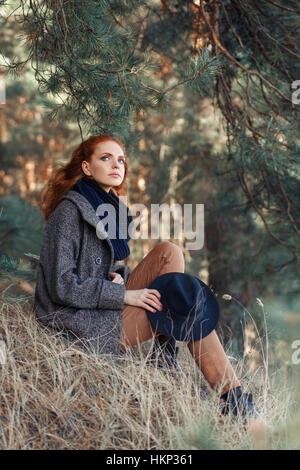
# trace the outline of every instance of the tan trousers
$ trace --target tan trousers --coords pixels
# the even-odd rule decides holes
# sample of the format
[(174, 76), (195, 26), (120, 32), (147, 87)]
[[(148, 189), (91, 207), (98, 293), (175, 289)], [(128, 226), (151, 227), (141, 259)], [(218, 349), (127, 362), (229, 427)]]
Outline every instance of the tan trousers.
[[(181, 248), (172, 242), (168, 241), (161, 242), (151, 250), (133, 270), (130, 274), (126, 286), (126, 290), (133, 290), (147, 288), (156, 277), (168, 272), (184, 272), (185, 266), (184, 256)], [(123, 308), (122, 317), (122, 324), (121, 347), (122, 351), (128, 347), (133, 346), (148, 340), (153, 336), (159, 334), (152, 326), (149, 320), (145, 308), (127, 305)]]
[[(221, 395), (226, 392), (231, 388), (241, 386), (227, 357), (215, 330), (213, 330), (210, 334), (201, 340), (187, 342), (188, 348), (209, 384), (214, 388), (220, 388)], [(185, 266), (185, 262), (182, 250), (179, 246), (169, 241), (165, 241), (160, 243), (149, 252), (130, 274), (126, 285), (126, 289), (141, 289), (149, 286), (152, 281), (160, 275), (169, 272), (184, 272)], [(161, 334), (153, 328), (149, 320), (145, 309), (140, 307), (126, 305), (123, 310), (122, 315), (121, 351), (150, 339), (155, 335)]]

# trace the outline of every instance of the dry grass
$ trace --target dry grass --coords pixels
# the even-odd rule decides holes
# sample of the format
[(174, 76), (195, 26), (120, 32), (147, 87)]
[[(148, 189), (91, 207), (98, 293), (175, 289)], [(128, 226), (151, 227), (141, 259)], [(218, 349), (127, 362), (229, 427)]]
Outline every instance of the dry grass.
[[(265, 366), (260, 367), (254, 374), (247, 372), (244, 361), (230, 359), (244, 387), (254, 392), (255, 402), (263, 418), (270, 426), (267, 431), (254, 424), (248, 432), (239, 421), (232, 422), (227, 418), (221, 419), (218, 409), (218, 397), (209, 388), (185, 345), (180, 343), (179, 359), (189, 381), (207, 389), (208, 395), (205, 400), (185, 381), (181, 374), (170, 372), (145, 365), (151, 341), (130, 350), (116, 362), (103, 355), (89, 354), (60, 335), (47, 331), (36, 321), (31, 309), (30, 300), (19, 302), (1, 302), (0, 339), (5, 343), (6, 353), (2, 351), (0, 391), (0, 449), (108, 449), (121, 450), (158, 449), (226, 449), (283, 448), (287, 447), (285, 430), (290, 397), (287, 387), (282, 382), (282, 374), (279, 370), (269, 373), (267, 382)], [(270, 388), (266, 391), (266, 382)]]

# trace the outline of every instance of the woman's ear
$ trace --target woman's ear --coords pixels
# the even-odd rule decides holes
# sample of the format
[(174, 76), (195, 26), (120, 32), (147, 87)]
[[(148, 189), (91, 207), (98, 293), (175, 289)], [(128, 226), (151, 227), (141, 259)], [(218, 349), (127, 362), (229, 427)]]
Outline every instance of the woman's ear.
[(88, 162), (84, 161), (83, 161), (81, 166), (82, 168), (82, 172), (83, 172), (85, 176), (91, 176), (90, 172), (88, 168)]

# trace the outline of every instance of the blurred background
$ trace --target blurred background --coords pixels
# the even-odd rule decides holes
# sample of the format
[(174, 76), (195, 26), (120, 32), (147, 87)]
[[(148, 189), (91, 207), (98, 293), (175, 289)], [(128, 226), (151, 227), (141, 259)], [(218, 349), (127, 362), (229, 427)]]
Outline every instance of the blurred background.
[[(300, 355), (292, 345), (300, 339), (299, 270), (300, 201), (299, 172), (300, 135), (299, 130), (300, 92), (298, 97), (296, 80), (300, 80), (300, 9), (297, 1), (184, 1), (140, 1), (84, 2), (0, 1), (1, 24), (0, 43), (1, 58), (0, 77), (6, 100), (0, 106), (0, 301), (33, 299), (35, 276), (45, 223), (39, 208), (40, 192), (57, 166), (68, 161), (77, 145), (91, 135), (106, 133), (119, 137), (126, 146), (130, 171), (127, 196), (130, 207), (142, 203), (150, 210), (150, 204), (204, 204), (204, 247), (200, 250), (185, 250), (186, 239), (170, 238), (184, 250), (187, 272), (197, 275), (212, 288), (219, 300), (221, 316), (218, 332), (226, 348), (233, 356), (244, 359), (253, 373), (264, 364), (267, 351), (269, 376), (278, 375), (294, 398), (287, 432), (290, 448), (300, 448), (300, 419), (297, 392), (300, 380)], [(130, 242), (131, 256), (125, 261), (132, 269), (162, 237), (158, 239), (137, 239)], [(193, 227), (195, 231), (195, 210), (193, 210)]]

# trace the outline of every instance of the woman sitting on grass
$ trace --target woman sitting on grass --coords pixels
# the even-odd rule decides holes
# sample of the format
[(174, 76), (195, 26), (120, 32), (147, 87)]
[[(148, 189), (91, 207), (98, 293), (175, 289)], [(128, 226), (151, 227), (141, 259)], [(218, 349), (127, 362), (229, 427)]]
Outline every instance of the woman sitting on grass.
[[(151, 324), (146, 311), (154, 313), (162, 309), (161, 296), (159, 290), (147, 288), (159, 275), (173, 272), (184, 273), (185, 261), (181, 248), (172, 242), (166, 241), (157, 244), (131, 272), (128, 266), (114, 262), (127, 259), (130, 253), (128, 242), (127, 229), (132, 219), (127, 206), (119, 196), (126, 196), (126, 181), (128, 174), (128, 161), (123, 143), (118, 139), (105, 134), (90, 137), (75, 149), (69, 162), (54, 173), (44, 190), (41, 207), (46, 223), (37, 276), (34, 310), (39, 321), (48, 326), (65, 331), (71, 338), (75, 338), (99, 352), (117, 356), (126, 349), (155, 337), (155, 353), (162, 350), (169, 363), (177, 369), (175, 340), (159, 333)], [(220, 392), (222, 413), (226, 414), (231, 410), (234, 415), (257, 416), (250, 394), (244, 393), (214, 329), (207, 336), (196, 341), (187, 342), (188, 348), (211, 387)], [(109, 236), (101, 221), (107, 214), (110, 227), (115, 226), (115, 236)], [(119, 227), (119, 211), (123, 216), (123, 227)], [(126, 232), (125, 238), (119, 235)]]

